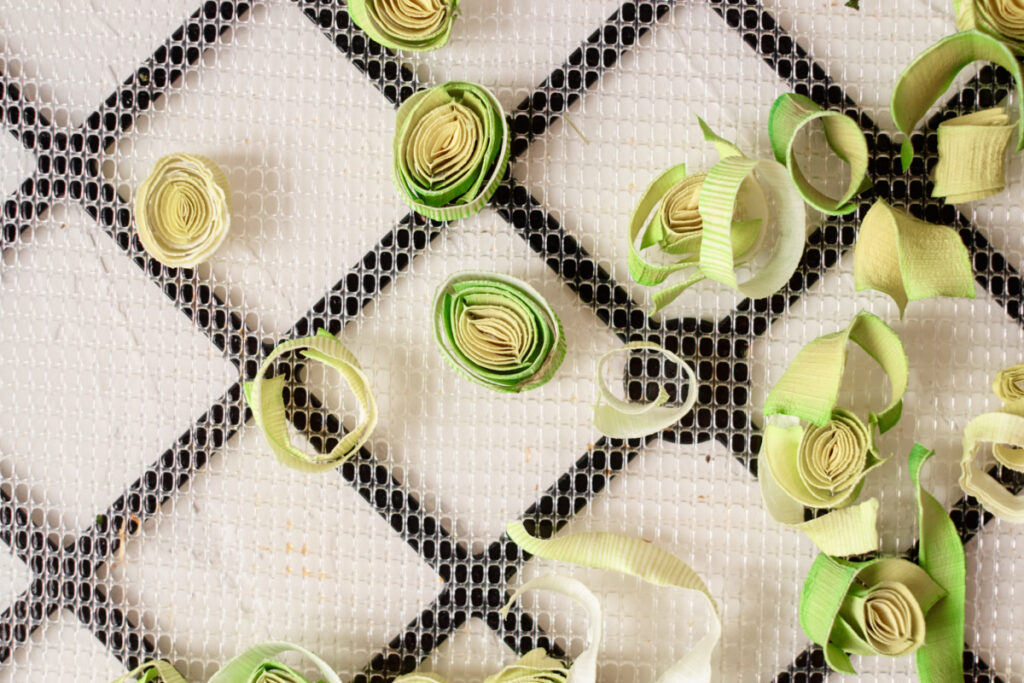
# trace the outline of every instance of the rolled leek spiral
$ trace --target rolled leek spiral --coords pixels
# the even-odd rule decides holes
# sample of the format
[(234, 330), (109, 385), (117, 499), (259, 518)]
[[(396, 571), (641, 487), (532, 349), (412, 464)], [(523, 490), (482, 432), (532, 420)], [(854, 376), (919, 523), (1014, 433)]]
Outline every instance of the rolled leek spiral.
[(173, 154), (160, 158), (148, 176), (138, 188), (135, 199), (135, 220), (139, 238), (146, 251), (162, 264), (172, 267), (192, 267), (208, 259), (224, 241), (230, 226), (230, 192), (225, 174), (214, 162), (202, 156), (186, 154)]
[(349, 0), (348, 5), (349, 14), (354, 23), (376, 42), (392, 49), (411, 51), (428, 51), (440, 48), (448, 41), (457, 12), (458, 0)]

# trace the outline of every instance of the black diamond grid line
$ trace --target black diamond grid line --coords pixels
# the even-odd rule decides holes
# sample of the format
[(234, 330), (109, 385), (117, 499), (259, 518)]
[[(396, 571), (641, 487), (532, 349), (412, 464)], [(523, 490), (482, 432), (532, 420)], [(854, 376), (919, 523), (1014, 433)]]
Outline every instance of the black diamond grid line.
[(736, 326), (738, 328), (741, 326)]
[[(100, 181), (96, 159), (78, 160), (78, 169), (73, 158), (70, 167), (73, 172), (85, 171), (88, 180), (84, 185), (77, 181), (71, 181), (70, 192), (73, 198), (82, 199), (89, 213), (97, 218), (122, 249), (136, 254), (135, 261), (177, 303), (180, 291), (191, 307), (178, 306), (205, 328), (212, 320), (217, 329), (230, 327), (234, 333), (217, 331), (208, 334), (217, 347), (232, 354), (255, 353), (259, 342), (250, 334), (240, 337), (238, 331), (241, 327), (240, 318), (199, 283), (197, 295), (191, 290), (189, 280), (195, 281), (193, 274), (184, 269), (178, 274), (172, 269), (164, 269), (144, 255), (124, 228), (131, 224), (130, 210), (122, 204), (110, 184)], [(231, 426), (236, 428), (241, 418), (237, 405), (238, 389), (232, 386), (226, 394), (227, 400), (220, 401), (188, 432), (179, 439), (177, 454), (171, 448), (155, 466), (136, 482), (129, 494), (119, 499), (110, 509), (111, 515), (98, 515), (97, 528), (83, 536), (76, 545), (80, 551), (97, 547), (100, 562), (117, 549), (119, 538), (114, 536), (113, 526), (120, 532), (134, 533), (141, 522), (141, 515), (151, 515), (168, 496), (188, 479), (188, 474), (165, 471), (177, 467), (193, 471), (207, 461), (210, 454), (205, 452), (195, 457), (193, 441), (198, 441), (200, 447), (207, 447), (204, 426), (207, 421), (222, 422), (225, 411), (229, 416)], [(147, 85), (155, 80), (160, 86), (172, 84), (181, 74), (173, 71), (170, 79), (160, 70), (160, 63), (170, 59), (173, 64), (189, 66), (197, 61), (202, 52), (196, 48), (164, 47), (117, 92), (106, 101), (104, 110), (89, 117), (86, 126), (95, 132), (102, 125), (108, 133), (98, 143), (94, 135), (70, 137), (72, 145), (79, 152), (85, 146), (93, 153), (113, 143), (115, 134), (131, 126), (134, 114), (146, 108), (153, 98), (152, 94), (146, 97), (133, 97), (133, 91), (140, 82)], [(128, 624), (117, 607), (108, 608), (106, 597), (99, 588), (93, 598), (88, 583), (78, 586), (79, 599), (92, 600), (92, 605), (79, 605), (75, 612), (82, 620), (103, 627), (110, 621), (115, 628), (113, 632), (92, 629), (100, 639), (118, 654), (125, 649), (151, 656), (154, 652), (137, 629)], [(216, 38), (224, 30), (221, 26), (215, 34), (192, 23), (187, 23), (172, 37), (172, 41), (187, 36), (189, 40), (198, 40), (200, 36)], [(219, 13), (226, 20), (234, 16), (228, 4), (207, 3), (192, 19), (202, 19), (201, 14), (214, 21)], [(230, 437), (231, 431), (222, 432), (214, 430), (212, 444), (214, 449)], [(74, 583), (66, 582), (61, 588), (66, 598), (72, 598), (76, 593)], [(353, 307), (352, 297), (345, 300), (345, 311), (354, 315), (361, 306)], [(60, 147), (68, 138), (59, 132), (43, 140), (56, 139)], [(322, 309), (328, 307), (335, 308), (334, 299), (325, 298), (317, 305)], [(301, 329), (308, 319), (315, 328), (319, 320), (310, 315), (295, 326)], [(21, 139), (30, 149), (35, 147), (35, 139), (22, 134)], [(144, 490), (162, 486), (161, 495), (155, 497)], [(87, 564), (81, 572), (91, 577), (96, 568)], [(255, 367), (255, 361), (251, 360), (245, 364), (250, 377)], [(390, 247), (394, 241), (386, 236), (379, 246)], [(138, 660), (130, 654), (126, 659), (129, 666)], [(209, 305), (197, 308), (194, 304), (198, 301)], [(460, 601), (460, 591), (454, 593), (456, 603)], [(62, 171), (60, 157), (57, 158), (58, 171)], [(61, 569), (58, 564), (51, 570), (55, 573)], [(529, 620), (524, 616), (522, 622), (525, 627)], [(154, 65), (153, 76), (151, 80), (150, 67)], [(398, 241), (402, 241), (403, 233), (398, 233)], [(15, 605), (14, 613), (23, 612)], [(232, 359), (240, 366), (243, 361)], [(46, 208), (38, 207), (36, 213)]]
[[(1004, 309), (1010, 317), (1022, 323), (1020, 302), (1021, 277), (1008, 260), (992, 248), (983, 234), (952, 206), (930, 197), (927, 174), (937, 161), (937, 127), (941, 121), (971, 111), (977, 106), (993, 106), (1006, 95), (1011, 76), (1003, 70), (986, 67), (956, 95), (948, 100), (942, 111), (928, 120), (922, 133), (914, 133), (912, 137), (917, 155), (907, 174), (901, 174), (898, 147), (870, 119), (844, 91), (757, 0), (748, 0), (743, 4), (729, 0), (710, 0), (714, 9), (731, 27), (740, 31), (745, 42), (796, 92), (809, 96), (823, 107), (840, 109), (860, 123), (866, 134), (871, 154), (869, 169), (875, 181), (875, 194), (898, 202), (909, 200), (909, 211), (924, 219), (956, 228), (971, 254), (976, 280)], [(774, 678), (781, 683), (824, 680), (829, 673), (821, 648), (813, 645), (797, 656), (789, 667)], [(965, 544), (993, 517), (983, 510), (976, 499), (964, 495), (953, 504), (949, 514)], [(822, 254), (826, 267), (836, 261), (855, 241), (855, 226), (840, 219), (824, 226), (816, 235), (827, 237), (832, 231), (834, 248)], [(1001, 681), (988, 664), (969, 649), (964, 650), (965, 681)], [(990, 470), (1014, 495), (1024, 489), (1024, 481), (1019, 475), (997, 467)], [(863, 200), (857, 214), (861, 218), (871, 204)], [(808, 278), (803, 283), (809, 287), (815, 280)], [(907, 552), (916, 553), (916, 546)]]

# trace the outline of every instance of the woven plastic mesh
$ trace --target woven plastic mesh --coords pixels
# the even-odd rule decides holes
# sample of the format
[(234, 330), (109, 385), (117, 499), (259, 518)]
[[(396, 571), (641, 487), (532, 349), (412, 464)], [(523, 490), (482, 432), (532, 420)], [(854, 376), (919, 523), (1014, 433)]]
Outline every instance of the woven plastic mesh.
[[(1024, 588), (1024, 536), (1011, 525), (991, 520), (956, 485), (960, 432), (970, 417), (999, 407), (988, 386), (995, 371), (1021, 360), (1022, 168), (1016, 155), (1009, 166), (1010, 190), (959, 213), (926, 196), (935, 136), (919, 141), (926, 163), (902, 176), (887, 105), (894, 78), (916, 53), (953, 30), (952, 8), (943, 0), (861, 1), (861, 12), (819, 0), (598, 1), (464, 0), (450, 44), (436, 53), (394, 56), (350, 25), (343, 2), (40, 3), (0, 2), (0, 191), (4, 196), (0, 250), (0, 681), (109, 680), (148, 657), (168, 658), (190, 680), (205, 681), (230, 657), (256, 641), (289, 639), (321, 654), (347, 680), (389, 680), (419, 665), (456, 681), (477, 681), (539, 644), (570, 656), (582, 649), (586, 615), (550, 595), (528, 595), (506, 620), (497, 614), (511, 587), (549, 570), (581, 577), (603, 598), (606, 614), (600, 681), (654, 681), (707, 627), (700, 601), (615, 576), (522, 558), (502, 535), (505, 521), (524, 517), (551, 528), (611, 530), (653, 540), (695, 566), (721, 605), (724, 633), (715, 666), (724, 681), (822, 681), (825, 661), (801, 633), (795, 613), (801, 582), (816, 553), (811, 543), (765, 516), (756, 479), (761, 404), (800, 347), (866, 308), (891, 321), (909, 351), (912, 376), (901, 424), (880, 442), (895, 461), (869, 476), (867, 489), (881, 498), (883, 550), (904, 553), (916, 539), (913, 497), (903, 458), (916, 440), (937, 449), (925, 484), (950, 509), (968, 549), (966, 666), (970, 681), (1024, 681), (1024, 623), (1013, 606)], [(697, 126), (697, 114), (752, 156), (768, 156), (767, 115), (775, 96), (793, 90), (855, 115), (868, 132), (876, 194), (925, 218), (959, 228), (975, 265), (977, 299), (913, 302), (904, 320), (881, 294), (854, 294), (851, 257), (858, 219), (809, 217), (809, 245), (798, 273), (780, 295), (752, 303), (714, 284), (698, 285), (653, 319), (649, 289), (632, 284), (626, 264), (625, 224), (648, 181), (674, 163), (705, 171), (717, 158)], [(337, 334), (363, 363), (380, 406), (381, 423), (361, 453), (336, 473), (302, 476), (275, 463), (245, 408), (240, 388), (275, 342), (322, 328)], [(476, 80), (492, 88), (510, 115), (514, 157), (510, 176), (481, 215), (444, 226), (408, 213), (389, 180), (394, 106), (417, 89), (451, 79)], [(433, 347), (428, 307), (434, 289), (450, 272), (472, 268), (510, 273), (535, 285), (561, 316), (570, 351), (552, 383), (522, 396), (495, 395), (453, 373)], [(177, 151), (203, 153), (227, 171), (233, 198), (231, 235), (211, 261), (195, 269), (167, 269), (148, 258), (133, 235), (132, 195), (158, 156)], [(694, 414), (646, 443), (603, 440), (590, 425), (597, 357), (629, 339), (655, 340), (693, 362), (701, 380)], [(325, 450), (356, 417), (353, 399), (331, 374), (285, 358), (291, 427), (306, 446)], [(960, 78), (927, 125), (1005, 96), (1008, 75), (987, 67)], [(852, 354), (845, 404), (861, 412), (886, 400), (886, 380), (864, 355)], [(612, 386), (637, 398), (673, 368), (636, 356), (612, 368)], [(913, 660), (854, 659), (863, 681), (912, 680)], [(825, 187), (843, 186), (839, 160), (822, 157), (804, 170)], [(799, 143), (820, 150), (820, 129)]]

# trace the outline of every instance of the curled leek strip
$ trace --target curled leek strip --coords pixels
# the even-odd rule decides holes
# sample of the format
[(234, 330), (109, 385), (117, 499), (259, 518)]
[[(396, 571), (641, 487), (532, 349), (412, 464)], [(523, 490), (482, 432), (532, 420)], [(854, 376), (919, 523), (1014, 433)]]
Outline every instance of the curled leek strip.
[(1024, 6), (1017, 0), (954, 0), (957, 28), (962, 31), (980, 30), (1006, 43), (1008, 47), (1019, 54), (1024, 53)]
[(993, 456), (1000, 465), (1014, 471), (1024, 472), (1024, 379), (1024, 364), (1019, 364), (998, 372), (992, 388), (1004, 404), (1002, 411), (983, 414), (971, 420), (964, 431), (960, 484), (966, 494), (976, 497), (988, 511), (1003, 520), (1016, 523), (1024, 523), (1024, 499), (1014, 495), (988, 473), (978, 464), (976, 456), (982, 443), (990, 443)]
[(407, 204), (418, 213), (435, 220), (447, 221), (467, 217), (480, 211), (496, 190), (508, 166), (510, 151), (509, 131), (502, 107), (491, 91), (478, 84), (453, 81), (417, 93), (404, 102), (398, 110), (393, 148), (393, 174), (395, 183)]
[[(885, 462), (878, 456), (874, 443), (875, 429), (885, 432), (898, 422), (909, 373), (907, 357), (896, 333), (877, 317), (862, 311), (842, 331), (816, 338), (801, 350), (769, 395), (763, 412), (768, 419), (759, 460), (767, 466), (759, 469), (759, 481), (766, 508), (774, 520), (805, 533), (822, 551), (832, 555), (851, 555), (877, 550), (878, 538), (875, 528), (878, 504), (874, 498), (854, 506), (866, 473)], [(846, 361), (847, 345), (850, 340), (862, 347), (888, 374), (893, 393), (891, 403), (880, 413), (871, 413), (866, 426), (851, 412), (835, 407)], [(827, 514), (804, 522), (804, 507), (832, 510)], [(798, 420), (811, 423), (804, 428)]]
[(864, 562), (851, 562), (821, 554), (815, 561), (805, 581), (800, 602), (799, 615), (803, 630), (812, 641), (824, 647), (826, 663), (837, 671), (854, 674), (848, 654), (898, 656), (915, 653), (919, 678), (924, 683), (951, 683), (963, 680), (962, 655), (964, 627), (965, 576), (964, 552), (957, 531), (942, 505), (920, 486), (920, 470), (933, 452), (918, 444), (912, 450), (909, 460), (918, 506), (920, 542), (919, 565), (897, 558), (882, 558)]
[(396, 50), (417, 51), (428, 51), (440, 48), (448, 41), (458, 6), (458, 0), (349, 0), (348, 9), (351, 20), (377, 43)]
[[(244, 384), (245, 396), (254, 418), (279, 462), (300, 471), (315, 472), (336, 468), (354, 455), (370, 436), (377, 423), (378, 416), (377, 405), (370, 388), (368, 379), (354, 355), (331, 334), (321, 328), (316, 336), (291, 340), (281, 343), (269, 354), (260, 367), (254, 380)], [(294, 446), (289, 435), (282, 391), (284, 384), (284, 376), (264, 377), (275, 359), (290, 351), (300, 351), (303, 357), (321, 362), (339, 372), (360, 404), (360, 422), (347, 433), (328, 454), (310, 454)]]
[[(569, 671), (562, 662), (549, 656), (542, 648), (535, 648), (515, 662), (505, 667), (499, 672), (487, 677), (482, 683), (566, 683)], [(551, 582), (535, 579), (522, 587), (516, 595), (528, 589), (545, 587), (565, 594), (569, 592), (573, 595), (582, 595), (590, 592), (581, 584), (570, 591), (558, 590), (577, 581), (563, 577), (542, 577), (542, 579), (555, 579)], [(395, 683), (445, 683), (444, 679), (437, 674), (424, 672), (416, 672), (396, 678)], [(588, 613), (591, 623), (599, 623), (600, 619), (595, 620), (592, 613)], [(585, 606), (593, 606), (588, 601)]]
[[(327, 663), (310, 651), (294, 644), (283, 642), (270, 642), (253, 646), (230, 661), (210, 678), (209, 683), (311, 683), (308, 679), (290, 667), (275, 660), (280, 654), (287, 652), (297, 652), (310, 661), (319, 671), (318, 682), (323, 683), (341, 683), (340, 679)], [(126, 683), (143, 673), (142, 678), (137, 679), (136, 683), (186, 683), (185, 679), (168, 663), (154, 660), (147, 662), (113, 683)]]
[[(620, 572), (659, 586), (667, 586), (699, 592), (706, 601), (713, 616), (709, 629), (695, 647), (659, 678), (660, 683), (705, 683), (712, 678), (711, 664), (721, 633), (721, 624), (716, 604), (704, 582), (694, 570), (675, 556), (642, 539), (602, 532), (575, 533), (552, 539), (542, 539), (532, 536), (520, 522), (506, 526), (507, 535), (525, 552), (538, 557), (590, 567)], [(595, 616), (600, 617), (600, 606), (586, 608), (591, 614), (589, 644), (570, 669), (570, 680), (579, 683), (594, 683), (600, 631), (595, 632)], [(566, 594), (586, 606), (592, 596), (589, 591), (584, 592), (569, 584), (563, 584)], [(513, 602), (523, 590), (539, 586), (530, 581), (513, 596)], [(571, 579), (556, 576), (537, 579), (556, 579), (578, 583)]]
[(955, 229), (925, 222), (894, 209), (879, 198), (863, 218), (854, 253), (854, 270), (856, 291), (871, 289), (883, 292), (896, 301), (902, 318), (907, 302), (934, 297), (974, 298), (975, 292), (972, 267), (967, 250)]
[[(867, 143), (862, 130), (854, 120), (839, 112), (822, 110), (811, 98), (802, 95), (786, 93), (777, 98), (772, 107), (769, 118), (769, 137), (776, 160), (785, 165), (795, 186), (805, 201), (817, 210), (829, 215), (841, 215), (853, 212), (858, 207), (850, 200), (873, 186), (867, 176), (868, 164), (868, 152)], [(814, 120), (821, 121), (828, 145), (836, 155), (850, 165), (850, 181), (844, 194), (838, 198), (829, 197), (813, 186), (803, 173), (796, 158), (794, 144), (799, 131)]]
[(802, 349), (769, 394), (763, 411), (765, 416), (781, 414), (794, 416), (824, 428), (831, 421), (845, 368), (848, 342), (853, 341), (878, 362), (888, 376), (892, 392), (891, 402), (881, 412), (869, 414), (869, 424), (883, 434), (899, 421), (902, 410), (902, 398), (906, 390), (909, 376), (908, 360), (900, 339), (892, 329), (878, 317), (863, 311), (856, 315), (845, 329), (815, 339)]
[(553, 309), (533, 287), (514, 277), (489, 272), (465, 271), (453, 275), (438, 288), (432, 306), (435, 340), (445, 360), (465, 378), (495, 391), (520, 392), (540, 387), (551, 379), (564, 359), (566, 346), (561, 324)]
[[(692, 410), (697, 396), (697, 379), (692, 367), (683, 359), (651, 342), (633, 342), (604, 354), (598, 361), (597, 371), (598, 400), (593, 407), (595, 428), (606, 436), (623, 439), (638, 438), (666, 429), (680, 420)], [(679, 406), (664, 406), (670, 397), (664, 386), (659, 386), (659, 395), (653, 402), (644, 404), (633, 403), (619, 398), (613, 394), (607, 384), (604, 370), (608, 362), (614, 355), (634, 351), (640, 349), (647, 349), (662, 354), (667, 360), (680, 365), (687, 377), (687, 397)]]
[(174, 267), (192, 267), (208, 259), (225, 240), (230, 224), (230, 192), (225, 174), (214, 162), (202, 156), (186, 154), (171, 154), (159, 159), (148, 176), (138, 188), (135, 199), (135, 219), (139, 238), (146, 251), (163, 265)]
[(1005, 153), (1016, 124), (1011, 122), (1005, 106), (997, 106), (944, 121), (938, 127), (938, 148), (939, 160), (933, 172), (934, 185), (932, 197), (943, 197), (951, 204), (973, 201), (997, 194), (1005, 190)]
[[(967, 31), (944, 38), (921, 54), (910, 64), (897, 81), (891, 100), (891, 111), (893, 119), (899, 129), (905, 136), (901, 150), (901, 159), (904, 172), (908, 169), (914, 155), (911, 133), (928, 110), (948, 88), (957, 74), (970, 63), (979, 60), (993, 62), (1006, 69), (1013, 75), (1020, 114), (1024, 114), (1024, 76), (1019, 63), (1011, 50), (996, 38), (978, 31)], [(1017, 120), (1017, 151), (1024, 149), (1024, 117)]]

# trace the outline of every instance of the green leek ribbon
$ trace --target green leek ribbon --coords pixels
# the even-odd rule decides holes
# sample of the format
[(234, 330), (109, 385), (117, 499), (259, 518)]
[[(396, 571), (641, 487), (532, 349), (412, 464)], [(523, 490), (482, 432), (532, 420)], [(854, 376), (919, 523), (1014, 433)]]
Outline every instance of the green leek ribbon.
[(393, 170), (394, 182), (408, 205), (418, 213), (435, 220), (448, 221), (467, 217), (480, 211), (497, 189), (508, 166), (510, 155), (510, 135), (502, 107), (492, 92), (482, 85), (457, 80), (415, 93), (398, 108), (393, 148)]
[[(676, 423), (692, 410), (697, 397), (697, 379), (692, 367), (682, 358), (651, 342), (633, 342), (603, 354), (598, 361), (597, 374), (598, 399), (593, 407), (595, 428), (603, 435), (623, 439), (640, 438), (667, 428)], [(676, 406), (666, 406), (669, 396), (667, 390), (660, 383), (658, 397), (651, 403), (639, 404), (620, 399), (611, 392), (605, 377), (605, 367), (612, 357), (621, 353), (629, 353), (641, 349), (647, 349), (662, 355), (669, 361), (679, 365), (687, 376), (688, 385), (686, 399)]]
[(982, 443), (990, 443), (992, 455), (1000, 465), (1016, 472), (1024, 472), (1024, 384), (1024, 363), (999, 371), (994, 381), (993, 389), (1004, 404), (1002, 411), (983, 414), (971, 420), (964, 431), (960, 484), (966, 493), (978, 499), (987, 511), (1005, 521), (1017, 523), (1024, 522), (1024, 499), (1014, 495), (983, 469), (977, 462), (977, 453)]
[[(707, 602), (713, 617), (708, 631), (692, 649), (659, 678), (660, 683), (706, 683), (712, 676), (711, 664), (721, 633), (721, 624), (716, 604), (704, 582), (694, 570), (675, 556), (642, 539), (604, 532), (588, 532), (569, 534), (558, 538), (542, 539), (532, 536), (520, 522), (508, 524), (506, 531), (511, 540), (527, 553), (539, 557), (583, 566), (615, 571), (639, 578), (647, 583), (698, 592)], [(522, 592), (536, 588), (555, 590), (572, 598), (584, 606), (590, 616), (587, 646), (570, 668), (570, 679), (576, 683), (594, 683), (596, 679), (596, 662), (600, 638), (601, 608), (593, 594), (577, 581), (564, 576), (550, 575), (534, 579), (518, 589), (504, 609), (505, 614)]]
[[(926, 112), (949, 87), (958, 73), (969, 64), (979, 60), (993, 62), (1008, 70), (1014, 77), (1019, 113), (1024, 115), (1024, 79), (1019, 62), (1011, 49), (997, 38), (976, 29), (948, 36), (920, 54), (900, 76), (892, 94), (891, 111), (894, 122), (905, 137), (901, 149), (901, 159), (904, 173), (908, 169), (914, 155), (911, 134)], [(986, 137), (995, 133), (985, 133), (984, 144), (973, 150), (968, 149), (966, 158), (947, 157), (945, 163), (952, 166), (942, 174), (959, 175), (960, 184), (953, 196), (962, 195), (977, 198), (988, 194), (979, 194), (997, 171), (990, 166), (1005, 163), (1001, 157), (997, 159), (991, 154), (994, 140)], [(1024, 149), (1024, 118), (1019, 117), (1017, 124), (1017, 151)], [(963, 142), (954, 139), (952, 146), (947, 139), (947, 147), (956, 150), (964, 150)], [(964, 132), (952, 131), (954, 138)], [(979, 178), (979, 184), (975, 186), (974, 177)], [(978, 120), (968, 121), (974, 127)]]
[[(535, 648), (515, 662), (505, 667), (500, 671), (487, 677), (482, 683), (567, 683), (569, 671), (562, 662), (549, 656), (542, 648)], [(416, 672), (398, 677), (394, 683), (445, 683), (445, 679), (436, 674), (427, 672)]]
[(1005, 169), (1005, 153), (1017, 124), (1011, 122), (1005, 106), (996, 106), (944, 121), (938, 127), (938, 150), (939, 160), (933, 171), (933, 197), (944, 197), (947, 202), (956, 204), (985, 198), (1002, 192), (1006, 188)]
[[(327, 663), (307, 649), (285, 642), (269, 642), (251, 647), (234, 658), (210, 678), (209, 683), (311, 683), (308, 679), (290, 667), (275, 660), (279, 655), (286, 652), (295, 652), (307, 659), (318, 669), (321, 683), (341, 683), (340, 678)], [(185, 679), (168, 663), (161, 661), (149, 661), (112, 683), (157, 683), (186, 683)]]
[(951, 228), (923, 221), (896, 210), (879, 198), (863, 218), (854, 252), (854, 278), (857, 291), (871, 289), (883, 292), (895, 301), (902, 317), (908, 302), (934, 297), (974, 298), (975, 292), (970, 256), (957, 232)]
[[(685, 280), (654, 293), (655, 313), (665, 307), (692, 285), (704, 279), (712, 279), (755, 299), (768, 296), (786, 284), (798, 265), (805, 239), (805, 209), (783, 166), (775, 161), (747, 159), (734, 144), (716, 135), (704, 121), (699, 119), (706, 140), (714, 144), (722, 159), (709, 171), (687, 176), (685, 164), (677, 165), (656, 178), (643, 194), (632, 215), (628, 228), (629, 268), (634, 281), (646, 286), (659, 285), (676, 272), (692, 270)], [(747, 280), (739, 282), (735, 267), (752, 260), (766, 243), (773, 243), (773, 251), (769, 259)], [(640, 251), (658, 247), (658, 262), (642, 256)], [(765, 239), (769, 221), (778, 233), (777, 239)], [(760, 212), (761, 218), (738, 217)], [(773, 215), (769, 217), (769, 205), (775, 206)]]
[(226, 175), (214, 162), (203, 156), (187, 154), (170, 154), (159, 159), (147, 177), (138, 188), (135, 199), (135, 218), (139, 239), (146, 251), (162, 264), (172, 267), (192, 267), (208, 259), (224, 241), (230, 226), (230, 192)]
[(1011, 49), (1019, 54), (1024, 54), (1024, 6), (1017, 0), (954, 0), (957, 28), (962, 31), (977, 30), (988, 34), (1002, 41)]
[[(254, 419), (280, 463), (301, 471), (316, 472), (336, 468), (354, 455), (368, 439), (376, 425), (378, 417), (377, 405), (369, 385), (369, 381), (354, 355), (331, 334), (321, 328), (314, 337), (299, 338), (281, 343), (269, 354), (260, 367), (254, 380), (243, 385), (247, 403), (252, 411)], [(282, 391), (286, 380), (281, 374), (267, 379), (266, 374), (275, 359), (288, 352), (299, 351), (303, 357), (320, 362), (337, 371), (347, 383), (360, 406), (360, 422), (347, 433), (328, 454), (312, 454), (295, 447), (291, 442)]]
[[(802, 95), (786, 93), (775, 100), (769, 116), (769, 137), (776, 160), (785, 165), (795, 186), (804, 200), (818, 211), (830, 215), (842, 215), (856, 211), (857, 205), (851, 201), (854, 197), (870, 188), (872, 184), (867, 176), (868, 164), (868, 147), (863, 131), (853, 119), (839, 112), (822, 110), (811, 98)], [(821, 121), (828, 146), (842, 160), (850, 165), (850, 181), (844, 194), (838, 198), (829, 197), (813, 186), (803, 173), (797, 160), (794, 145), (799, 132), (812, 121)]]
[[(819, 337), (802, 348), (768, 396), (763, 412), (767, 419), (760, 458), (759, 480), (766, 509), (775, 520), (803, 532), (823, 551), (831, 555), (851, 555), (877, 550), (878, 539), (875, 527), (878, 504), (874, 498), (854, 506), (866, 474), (886, 461), (879, 457), (874, 442), (875, 431), (885, 433), (899, 421), (909, 375), (908, 358), (896, 333), (878, 317), (862, 311), (841, 331)], [(856, 343), (878, 363), (888, 375), (892, 391), (891, 402), (879, 413), (870, 412), (867, 426), (851, 412), (836, 407), (850, 341)], [(804, 522), (804, 507), (832, 511)], [(800, 420), (811, 423), (805, 428)]]
[(881, 558), (864, 562), (852, 562), (820, 554), (813, 564), (805, 581), (799, 607), (800, 621), (806, 636), (824, 648), (826, 662), (831, 668), (844, 673), (855, 674), (849, 654), (899, 656), (916, 653), (917, 673), (923, 683), (958, 683), (963, 680), (962, 652), (964, 640), (965, 570), (964, 551), (955, 527), (942, 505), (920, 485), (920, 470), (934, 452), (917, 443), (909, 455), (909, 463), (917, 500), (920, 540), (918, 565), (900, 558)]
[(566, 344), (560, 321), (552, 308), (532, 286), (512, 276), (476, 271), (466, 271), (454, 274), (438, 288), (432, 306), (435, 341), (446, 361), (463, 377), (495, 391), (520, 392), (540, 387), (552, 378), (564, 359)]
[(396, 50), (417, 51), (428, 51), (438, 49), (447, 43), (458, 8), (458, 0), (348, 0), (348, 13), (353, 22), (377, 43)]

